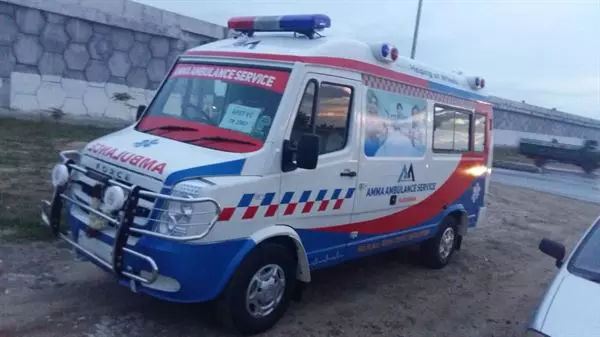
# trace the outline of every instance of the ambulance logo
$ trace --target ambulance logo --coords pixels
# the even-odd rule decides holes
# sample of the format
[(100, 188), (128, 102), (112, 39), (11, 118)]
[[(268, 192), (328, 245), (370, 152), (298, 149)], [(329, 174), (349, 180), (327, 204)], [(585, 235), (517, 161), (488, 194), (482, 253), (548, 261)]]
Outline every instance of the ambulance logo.
[(134, 147), (138, 148), (141, 147), (149, 147), (153, 145), (158, 144), (159, 140), (157, 139), (148, 139), (144, 140), (137, 142), (134, 143)]
[(409, 181), (410, 181), (414, 182), (415, 180), (413, 165), (411, 164), (408, 166), (405, 164), (403, 167), (402, 171), (398, 179), (398, 182)]

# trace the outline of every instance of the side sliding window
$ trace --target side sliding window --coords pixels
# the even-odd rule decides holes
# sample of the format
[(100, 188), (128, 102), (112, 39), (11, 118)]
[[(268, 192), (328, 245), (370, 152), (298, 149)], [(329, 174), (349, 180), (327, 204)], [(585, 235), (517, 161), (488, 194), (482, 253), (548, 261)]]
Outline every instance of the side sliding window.
[(471, 130), (472, 112), (469, 111), (441, 105), (434, 105), (434, 112), (433, 152), (461, 153), (470, 151), (472, 142), (471, 137)]

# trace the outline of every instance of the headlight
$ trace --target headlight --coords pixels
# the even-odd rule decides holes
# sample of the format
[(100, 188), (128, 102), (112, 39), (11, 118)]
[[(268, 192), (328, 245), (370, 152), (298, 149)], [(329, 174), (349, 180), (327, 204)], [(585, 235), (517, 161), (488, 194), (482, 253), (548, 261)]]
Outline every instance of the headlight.
[(125, 200), (125, 192), (121, 187), (113, 185), (107, 188), (104, 194), (103, 200), (104, 204), (104, 208), (107, 212), (111, 212), (115, 211), (119, 209), (124, 206)]
[(68, 181), (69, 177), (69, 171), (66, 165), (62, 164), (59, 164), (55, 165), (51, 172), (51, 179), (53, 187), (57, 187), (65, 185)]
[(488, 173), (488, 169), (487, 167), (482, 165), (477, 165), (479, 166), (474, 166), (466, 170), (467, 174), (474, 176), (480, 176), (486, 173)]
[[(198, 235), (207, 230), (211, 222), (217, 216), (217, 209), (212, 203), (198, 203), (174, 201), (165, 201), (162, 213), (155, 226), (155, 231), (163, 234), (175, 236), (187, 236)], [(176, 185), (173, 189), (171, 195), (177, 197), (188, 199), (201, 198), (201, 189), (206, 186), (203, 182), (197, 181), (188, 181)]]

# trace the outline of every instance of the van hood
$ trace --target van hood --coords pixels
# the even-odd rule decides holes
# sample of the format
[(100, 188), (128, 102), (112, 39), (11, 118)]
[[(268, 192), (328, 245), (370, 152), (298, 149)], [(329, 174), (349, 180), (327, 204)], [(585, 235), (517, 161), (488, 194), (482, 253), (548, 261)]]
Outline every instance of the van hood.
[(148, 176), (164, 181), (171, 180), (176, 176), (181, 178), (182, 175), (241, 175), (244, 163), (248, 155), (243, 153), (233, 153), (215, 150), (137, 131), (131, 127), (97, 139), (89, 143), (83, 150), (82, 154), (129, 171)]

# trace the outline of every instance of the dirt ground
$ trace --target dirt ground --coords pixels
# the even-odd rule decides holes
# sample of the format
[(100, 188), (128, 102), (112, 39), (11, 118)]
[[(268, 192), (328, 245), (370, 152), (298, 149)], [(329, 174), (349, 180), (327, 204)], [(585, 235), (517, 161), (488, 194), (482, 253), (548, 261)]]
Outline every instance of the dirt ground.
[[(435, 271), (421, 267), (414, 252), (409, 249), (382, 254), (316, 273), (301, 303), (294, 303), (281, 322), (264, 336), (435, 336), (468, 337), (521, 336), (527, 323), (546, 287), (556, 271), (552, 260), (538, 251), (537, 246), (543, 236), (563, 241), (570, 248), (598, 214), (598, 205), (492, 183), (489, 201), (489, 222), (469, 234), (461, 250), (446, 269)], [(76, 147), (85, 141), (108, 131), (103, 130), (0, 119), (3, 130), (0, 134), (0, 337), (94, 337), (227, 336), (216, 321), (210, 306), (172, 304), (135, 294), (115, 283), (113, 278), (90, 263), (75, 261), (71, 252), (63, 245), (51, 240), (47, 231), (39, 225), (39, 199), (49, 195), (48, 175), (50, 167), (56, 160), (56, 150), (63, 147)]]
[[(496, 184), (492, 185), (488, 223), (472, 232), (464, 243), (463, 249), (446, 269), (435, 271), (422, 268), (412, 250), (402, 250), (383, 254), (317, 273), (302, 302), (294, 303), (282, 321), (264, 336), (520, 336), (555, 270), (552, 260), (537, 251), (537, 245), (542, 236), (562, 240), (570, 248), (597, 215), (598, 206), (547, 194)], [(0, 257), (3, 261), (3, 272), (0, 277), (0, 336), (62, 337), (77, 336), (99, 337), (136, 336), (220, 336), (227, 335), (215, 322), (210, 306), (171, 304), (134, 294), (114, 283), (113, 279), (88, 263), (74, 261), (71, 252), (61, 245), (53, 242), (3, 243), (0, 247)]]

